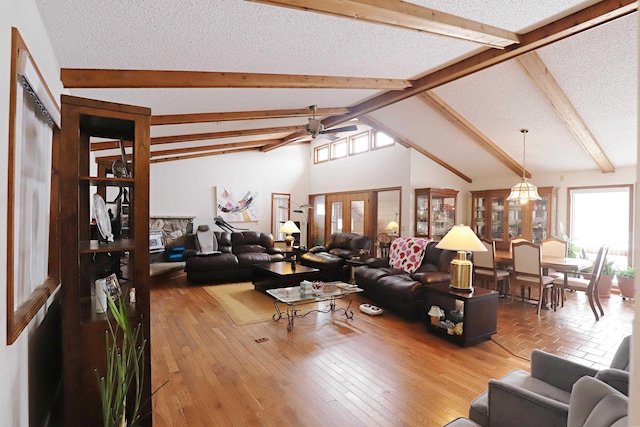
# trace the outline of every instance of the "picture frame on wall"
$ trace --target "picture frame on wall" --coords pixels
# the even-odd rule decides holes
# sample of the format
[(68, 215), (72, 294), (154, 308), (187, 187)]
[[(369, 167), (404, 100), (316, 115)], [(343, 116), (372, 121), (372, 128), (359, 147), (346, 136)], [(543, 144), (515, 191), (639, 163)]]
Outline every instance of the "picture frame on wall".
[(228, 222), (255, 222), (259, 220), (259, 193), (257, 189), (252, 187), (231, 187), (219, 186), (216, 192), (216, 200), (217, 216)]

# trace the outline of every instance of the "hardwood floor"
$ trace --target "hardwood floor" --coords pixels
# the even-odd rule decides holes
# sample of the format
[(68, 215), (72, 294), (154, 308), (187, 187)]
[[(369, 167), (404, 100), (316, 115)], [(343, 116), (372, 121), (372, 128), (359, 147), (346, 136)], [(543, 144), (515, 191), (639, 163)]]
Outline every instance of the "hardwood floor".
[[(169, 380), (154, 396), (154, 426), (310, 426), (333, 425), (366, 426), (441, 426), (459, 416), (466, 416), (470, 401), (484, 390), (489, 378), (499, 378), (514, 369), (529, 369), (528, 355), (532, 348), (540, 348), (593, 365), (608, 364), (620, 339), (631, 332), (632, 303), (616, 296), (604, 301), (606, 316), (597, 323), (581, 294), (571, 294), (564, 307), (555, 312), (546, 310), (536, 317), (534, 306), (515, 301), (500, 299), (498, 333), (493, 340), (463, 349), (428, 333), (421, 322), (409, 323), (389, 313), (374, 318), (357, 312), (351, 322), (339, 314), (313, 314), (297, 321), (293, 332), (287, 333), (286, 324), (268, 321), (244, 326), (235, 325), (218, 303), (200, 287), (187, 285), (185, 275), (154, 284), (151, 293), (151, 323), (152, 371), (154, 388)], [(368, 302), (364, 296), (355, 295), (354, 304)]]

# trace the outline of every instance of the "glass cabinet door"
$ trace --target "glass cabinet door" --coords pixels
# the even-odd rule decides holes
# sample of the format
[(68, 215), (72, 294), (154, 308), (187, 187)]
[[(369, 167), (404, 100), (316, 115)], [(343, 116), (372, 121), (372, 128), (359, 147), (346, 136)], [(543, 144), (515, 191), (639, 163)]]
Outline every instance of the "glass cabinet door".
[(432, 228), (430, 236), (433, 240), (441, 240), (444, 236), (455, 224), (455, 197), (432, 197), (432, 209), (431, 213), (432, 223)]
[(523, 222), (523, 206), (520, 202), (516, 200), (517, 201), (509, 201), (508, 210), (508, 227), (509, 239), (510, 239), (524, 235)]
[(474, 230), (476, 234), (480, 237), (486, 237), (486, 224), (487, 220), (486, 213), (486, 197), (473, 197), (473, 204)]
[(548, 212), (547, 208), (548, 200), (547, 196), (541, 194), (542, 200), (534, 201), (532, 204), (532, 208), (531, 212), (532, 216), (532, 241), (538, 243), (549, 237), (547, 228), (548, 220)]
[(504, 219), (505, 203), (505, 197), (491, 197), (491, 239), (497, 241), (504, 241), (506, 236), (505, 235)]
[(425, 188), (415, 190), (415, 236), (420, 237), (426, 237), (435, 240), (441, 240), (448, 231), (455, 225), (456, 217), (455, 209), (458, 190)]
[(429, 236), (429, 194), (423, 195), (416, 195), (416, 228), (415, 235), (418, 237), (425, 237)]

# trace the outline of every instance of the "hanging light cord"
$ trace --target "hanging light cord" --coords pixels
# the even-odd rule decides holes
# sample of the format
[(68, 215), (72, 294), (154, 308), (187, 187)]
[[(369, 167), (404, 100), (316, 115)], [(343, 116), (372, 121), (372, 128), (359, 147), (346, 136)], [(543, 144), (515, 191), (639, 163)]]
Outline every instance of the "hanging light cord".
[(528, 129), (523, 129), (519, 130), (523, 133), (523, 175), (522, 177), (524, 181), (526, 178), (526, 133), (528, 133)]

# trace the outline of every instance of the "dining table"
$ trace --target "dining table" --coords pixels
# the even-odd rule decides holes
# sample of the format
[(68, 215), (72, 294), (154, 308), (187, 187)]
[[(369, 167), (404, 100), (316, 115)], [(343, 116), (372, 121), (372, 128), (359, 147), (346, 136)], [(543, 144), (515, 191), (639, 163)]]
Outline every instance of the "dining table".
[[(545, 272), (549, 269), (552, 269), (563, 274), (564, 284), (563, 288), (567, 286), (568, 278), (569, 274), (585, 270), (591, 267), (593, 263), (591, 260), (580, 258), (558, 257), (550, 257), (543, 254), (541, 260), (541, 266)], [(513, 261), (513, 257), (511, 252), (507, 250), (496, 250), (496, 263), (506, 265), (510, 265)], [(562, 295), (562, 304), (564, 301), (564, 289)]]

